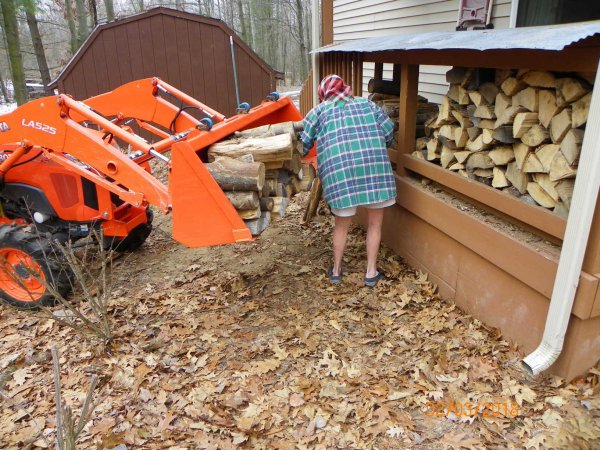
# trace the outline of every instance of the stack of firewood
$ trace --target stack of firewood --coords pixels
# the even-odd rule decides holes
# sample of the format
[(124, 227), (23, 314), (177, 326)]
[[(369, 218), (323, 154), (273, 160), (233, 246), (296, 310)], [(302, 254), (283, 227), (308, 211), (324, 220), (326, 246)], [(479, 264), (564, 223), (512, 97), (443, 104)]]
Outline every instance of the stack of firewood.
[[(368, 84), (369, 99), (382, 108), (394, 123), (396, 132), (398, 131), (399, 125), (399, 91), (400, 87), (399, 83), (391, 80), (379, 80), (371, 79)], [(418, 96), (418, 101), (416, 119), (416, 137), (420, 137), (425, 136), (425, 125), (431, 117), (437, 115), (438, 107), (435, 103), (429, 103), (426, 97)], [(397, 146), (395, 139), (390, 148), (395, 150)]]
[(426, 124), (426, 137), (417, 139), (414, 156), (426, 159), (463, 176), (477, 180), (527, 201), (551, 209), (561, 216), (566, 216), (569, 210), (580, 151), (591, 99), (592, 81), (590, 74), (561, 74), (543, 71), (471, 69), (455, 67), (446, 74), (450, 87), (439, 108), (439, 113)]
[(292, 121), (237, 132), (232, 136), (209, 147), (206, 167), (249, 228), (253, 235), (259, 235), (272, 222), (285, 216), (289, 200), (296, 193), (309, 190), (315, 177), (314, 167), (301, 162), (300, 145)]

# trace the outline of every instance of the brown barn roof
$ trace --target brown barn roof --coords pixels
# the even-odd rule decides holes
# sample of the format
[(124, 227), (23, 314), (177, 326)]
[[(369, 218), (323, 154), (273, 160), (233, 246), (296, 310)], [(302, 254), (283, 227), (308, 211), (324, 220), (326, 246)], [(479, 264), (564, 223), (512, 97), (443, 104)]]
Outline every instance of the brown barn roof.
[(254, 106), (264, 99), (265, 95), (275, 89), (275, 80), (282, 75), (270, 67), (221, 20), (175, 10), (163, 7), (158, 7), (143, 13), (97, 26), (84, 43), (50, 86), (79, 99), (84, 99), (113, 89), (132, 80), (154, 76), (159, 77), (226, 115), (231, 115), (235, 112), (236, 102), (229, 38), (233, 36), (240, 95), (240, 101), (245, 101)]

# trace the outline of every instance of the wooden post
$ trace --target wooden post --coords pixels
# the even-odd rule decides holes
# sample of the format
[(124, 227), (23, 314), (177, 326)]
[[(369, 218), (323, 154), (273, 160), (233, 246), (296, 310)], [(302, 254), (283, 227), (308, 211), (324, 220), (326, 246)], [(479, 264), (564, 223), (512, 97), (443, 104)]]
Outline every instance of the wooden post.
[(383, 63), (375, 63), (374, 74), (374, 79), (381, 80), (383, 79)]
[(393, 80), (396, 84), (396, 82), (400, 82), (401, 72), (401, 64), (394, 64), (393, 67)]
[[(414, 150), (416, 135), (416, 117), (418, 97), (418, 87), (419, 65), (410, 64), (412, 65), (402, 64), (400, 71), (400, 94), (399, 117), (399, 128), (397, 136), (397, 155), (406, 153), (410, 154)], [(406, 171), (402, 165), (400, 157), (397, 161), (397, 173), (401, 176), (406, 176)]]

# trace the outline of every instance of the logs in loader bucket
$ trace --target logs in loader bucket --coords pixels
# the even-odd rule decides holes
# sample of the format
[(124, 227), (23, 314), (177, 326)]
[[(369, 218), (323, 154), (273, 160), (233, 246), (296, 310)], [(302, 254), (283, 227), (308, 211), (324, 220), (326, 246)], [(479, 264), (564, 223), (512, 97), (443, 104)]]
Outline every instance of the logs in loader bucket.
[[(31, 186), (44, 194), (56, 219), (69, 224), (100, 223), (105, 234), (121, 238), (145, 220), (147, 205), (154, 205), (166, 213), (172, 212), (173, 239), (189, 247), (201, 247), (252, 240), (250, 232), (220, 188), (204, 166), (207, 148), (235, 132), (270, 124), (301, 120), (302, 116), (289, 98), (273, 95), (254, 108), (243, 108), (242, 113), (228, 118), (156, 77), (126, 83), (113, 91), (79, 102), (63, 94), (31, 101), (7, 115), (0, 116), (0, 150), (4, 155), (0, 169), (0, 175), (8, 182)], [(169, 167), (168, 187), (151, 175), (148, 160), (157, 158)], [(22, 163), (36, 153), (47, 163), (45, 177), (24, 170)], [(64, 182), (55, 182), (58, 176), (66, 178), (69, 174), (81, 182), (71, 186), (81, 194), (68, 197), (77, 204), (64, 203)], [(85, 180), (94, 184), (96, 201), (89, 203), (89, 182), (85, 192), (78, 187)], [(0, 222), (8, 225), (14, 219), (5, 215)], [(152, 143), (139, 135), (152, 136)]]

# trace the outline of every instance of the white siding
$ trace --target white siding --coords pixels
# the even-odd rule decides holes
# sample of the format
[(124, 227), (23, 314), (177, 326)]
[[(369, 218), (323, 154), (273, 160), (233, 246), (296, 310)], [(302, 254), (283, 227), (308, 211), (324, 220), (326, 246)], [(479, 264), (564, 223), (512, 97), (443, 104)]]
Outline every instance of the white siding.
[[(387, 1), (369, 0), (334, 0), (333, 29), (334, 43), (356, 39), (404, 33), (415, 33), (431, 31), (454, 31), (457, 24), (459, 0), (391, 0)], [(447, 91), (445, 72), (450, 68), (439, 66), (421, 66), (419, 81), (420, 94), (437, 103)], [(492, 21), (495, 28), (509, 28), (511, 6), (511, 0), (493, 0)], [(363, 90), (366, 94), (366, 84), (373, 76), (374, 64), (365, 62), (363, 76)], [(384, 65), (384, 78), (392, 78), (391, 67)]]

